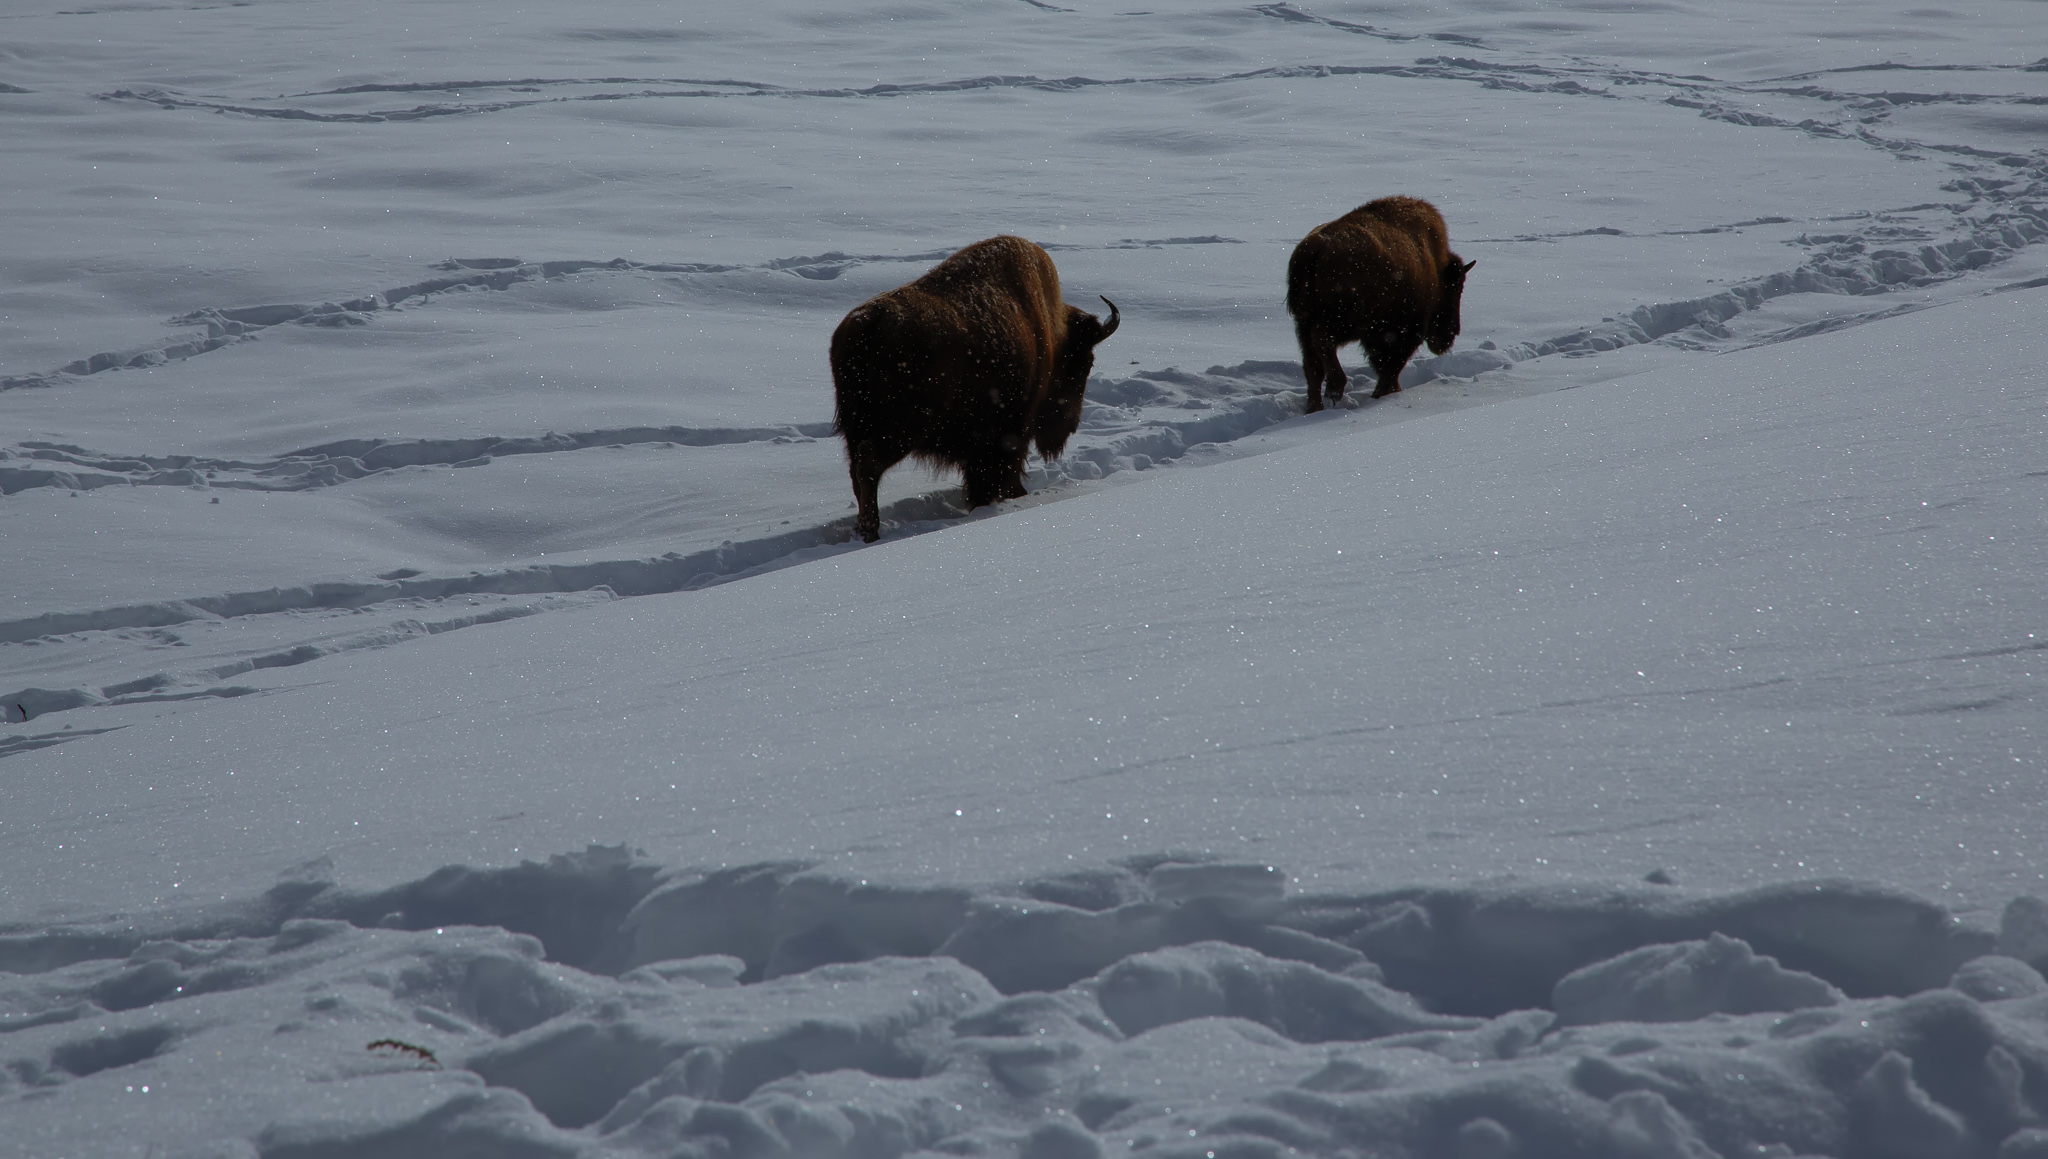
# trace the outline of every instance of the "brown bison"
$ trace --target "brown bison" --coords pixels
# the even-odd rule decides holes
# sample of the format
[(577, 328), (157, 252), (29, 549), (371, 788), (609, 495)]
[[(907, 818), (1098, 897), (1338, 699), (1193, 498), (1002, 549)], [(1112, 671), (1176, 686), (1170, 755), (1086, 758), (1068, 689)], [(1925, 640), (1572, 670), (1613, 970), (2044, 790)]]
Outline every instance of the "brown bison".
[(1113, 302), (1107, 322), (1063, 302), (1056, 268), (1044, 249), (1016, 236), (998, 236), (963, 248), (909, 285), (876, 296), (852, 310), (833, 334), (830, 353), (836, 396), (835, 430), (844, 437), (858, 511), (855, 529), (867, 543), (880, 538), (877, 486), (884, 472), (906, 457), (962, 471), (969, 509), (1024, 495), (1024, 466), (1030, 443), (1047, 459), (1057, 457), (1078, 425), (1095, 346), (1115, 332), (1121, 319)]
[(1288, 267), (1288, 308), (1295, 320), (1307, 387), (1306, 412), (1322, 410), (1325, 387), (1332, 402), (1342, 397), (1347, 380), (1337, 358), (1337, 347), (1359, 341), (1378, 380), (1372, 398), (1400, 391), (1399, 374), (1425, 340), (1434, 355), (1448, 352), (1460, 331), (1460, 306), (1467, 273), (1475, 267), (1448, 249), (1446, 223), (1434, 205), (1412, 197), (1379, 198), (1311, 231), (1294, 249)]

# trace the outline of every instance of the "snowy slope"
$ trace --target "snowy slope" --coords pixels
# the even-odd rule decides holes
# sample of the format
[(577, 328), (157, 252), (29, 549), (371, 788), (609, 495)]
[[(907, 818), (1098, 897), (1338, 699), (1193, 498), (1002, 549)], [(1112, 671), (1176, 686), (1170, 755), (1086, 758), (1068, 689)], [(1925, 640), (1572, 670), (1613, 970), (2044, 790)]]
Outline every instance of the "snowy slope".
[(1303, 882), (1457, 880), (1503, 874), (1631, 879), (1660, 866), (1713, 887), (1840, 874), (1885, 880), (1980, 910), (2041, 883), (2038, 700), (2044, 584), (2040, 447), (2048, 385), (2023, 340), (2048, 301), (2032, 290), (1604, 383), (1347, 435), (1341, 415), (1299, 446), (992, 517), (696, 592), (626, 599), (324, 660), (237, 675), (253, 694), (183, 712), (142, 705), (77, 713), (113, 731), (10, 758), (9, 881), (21, 899), (118, 910), (125, 899), (248, 893), (314, 851), (333, 857), (342, 881), (384, 885), (452, 861), (495, 865), (593, 842), (641, 847), (660, 860), (733, 864), (779, 856), (819, 857), (852, 873), (973, 881), (1174, 848), (1282, 863)]
[[(0, 1155), (948, 1155), (1935, 1156), (2048, 1154), (2048, 937), (2040, 761), (2048, 251), (2047, 65), (2035, 0), (1944, 10), (1895, 3), (1156, 5), (1065, 3), (480, 6), (461, 2), (72, 6), (22, 0), (0, 20), (0, 560)], [(1026, 499), (963, 518), (954, 481), (900, 468), (885, 483), (885, 541), (858, 548), (830, 412), (824, 337), (853, 304), (1001, 230), (1046, 244), (1075, 303), (1117, 298), (1127, 322), (1100, 355), (1081, 432)], [(1404, 394), (1305, 418), (1279, 273), (1306, 228), (1390, 191), (1435, 199), (1475, 271), (1457, 351), (1413, 365)]]

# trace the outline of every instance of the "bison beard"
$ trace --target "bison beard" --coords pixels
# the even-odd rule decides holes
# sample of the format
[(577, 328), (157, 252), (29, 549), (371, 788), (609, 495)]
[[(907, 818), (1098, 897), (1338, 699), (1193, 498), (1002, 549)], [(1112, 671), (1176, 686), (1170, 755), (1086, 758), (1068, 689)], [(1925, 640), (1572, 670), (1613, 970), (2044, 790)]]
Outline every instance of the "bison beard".
[(1440, 213), (1429, 202), (1409, 197), (1379, 198), (1311, 231), (1294, 249), (1288, 268), (1288, 307), (1295, 320), (1307, 387), (1306, 412), (1321, 410), (1326, 386), (1331, 401), (1342, 398), (1347, 380), (1337, 358), (1337, 347), (1359, 341), (1377, 378), (1374, 399), (1400, 390), (1399, 374), (1425, 340), (1433, 354), (1447, 353), (1460, 331), (1460, 306), (1466, 275), (1477, 263), (1466, 263), (1448, 249), (1446, 228)]
[(844, 437), (857, 508), (856, 531), (868, 543), (880, 538), (877, 486), (884, 472), (906, 457), (962, 471), (969, 509), (1023, 495), (1024, 462), (1032, 443), (1046, 459), (1057, 457), (1077, 427), (1095, 346), (1116, 330), (1120, 319), (1112, 302), (1108, 322), (1063, 303), (1056, 268), (1044, 249), (1019, 237), (998, 236), (964, 248), (907, 286), (879, 295), (851, 311), (833, 334), (830, 355), (836, 394), (835, 430)]

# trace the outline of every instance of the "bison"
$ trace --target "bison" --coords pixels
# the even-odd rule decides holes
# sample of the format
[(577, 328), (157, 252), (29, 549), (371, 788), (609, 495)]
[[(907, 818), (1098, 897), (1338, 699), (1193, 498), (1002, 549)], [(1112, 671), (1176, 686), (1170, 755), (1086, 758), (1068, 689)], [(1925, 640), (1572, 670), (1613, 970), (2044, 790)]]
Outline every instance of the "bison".
[(836, 396), (835, 431), (843, 436), (858, 512), (854, 529), (868, 543), (881, 535), (877, 489), (882, 473), (906, 457), (962, 471), (969, 509), (1023, 495), (1024, 466), (1030, 443), (1047, 459), (1057, 457), (1078, 425), (1095, 346), (1115, 332), (1121, 319), (1112, 301), (1108, 321), (1063, 303), (1057, 271), (1046, 250), (1019, 237), (998, 236), (963, 248), (909, 285), (876, 296), (852, 310), (835, 330), (829, 351)]
[(1449, 250), (1445, 222), (1435, 206), (1418, 198), (1398, 196), (1374, 200), (1309, 232), (1292, 252), (1288, 269), (1288, 308), (1295, 321), (1307, 387), (1306, 412), (1322, 410), (1325, 387), (1332, 402), (1342, 397), (1347, 380), (1337, 358), (1337, 347), (1358, 340), (1377, 378), (1374, 399), (1399, 391), (1399, 373), (1425, 340), (1434, 355), (1448, 352), (1460, 331), (1460, 305), (1467, 274), (1475, 266)]

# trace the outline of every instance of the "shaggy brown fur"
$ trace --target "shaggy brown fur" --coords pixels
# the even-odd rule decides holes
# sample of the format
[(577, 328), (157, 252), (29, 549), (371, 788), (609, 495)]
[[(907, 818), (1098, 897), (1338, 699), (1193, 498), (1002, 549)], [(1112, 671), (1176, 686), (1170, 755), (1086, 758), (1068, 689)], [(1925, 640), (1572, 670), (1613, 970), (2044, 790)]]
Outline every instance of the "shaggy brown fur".
[(836, 394), (835, 429), (844, 437), (857, 508), (856, 531), (868, 543), (880, 538), (877, 486), (884, 472), (906, 457), (962, 471), (969, 508), (1024, 495), (1024, 466), (1030, 443), (1046, 458), (1057, 457), (1078, 425), (1095, 347), (1120, 325), (1113, 302), (1107, 322), (1063, 302), (1056, 268), (1044, 249), (1019, 237), (999, 236), (966, 247), (906, 286), (876, 296), (850, 312), (833, 334), (830, 355)]
[(1295, 320), (1307, 387), (1306, 412), (1322, 410), (1325, 387), (1332, 402), (1342, 397), (1347, 380), (1337, 358), (1337, 347), (1359, 341), (1377, 378), (1374, 399), (1400, 390), (1399, 374), (1425, 340), (1433, 354), (1447, 353), (1460, 331), (1460, 305), (1467, 274), (1477, 263), (1465, 263), (1448, 248), (1445, 222), (1435, 207), (1424, 200), (1399, 196), (1377, 199), (1311, 231), (1294, 249), (1288, 269), (1288, 307)]

